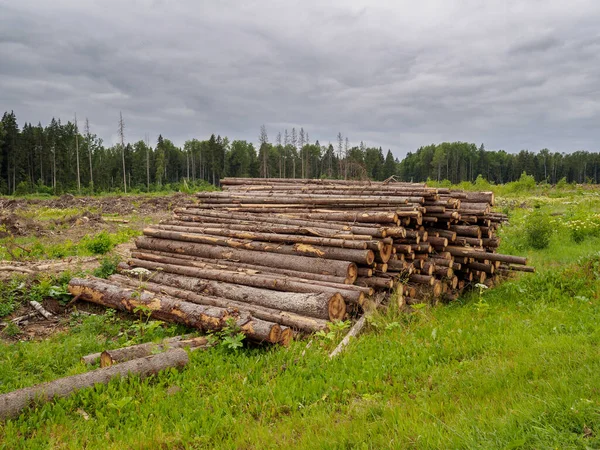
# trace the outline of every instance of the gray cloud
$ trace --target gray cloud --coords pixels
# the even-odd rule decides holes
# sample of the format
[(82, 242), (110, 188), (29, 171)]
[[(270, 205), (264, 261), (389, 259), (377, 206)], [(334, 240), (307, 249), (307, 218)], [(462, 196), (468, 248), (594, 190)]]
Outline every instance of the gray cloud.
[(354, 143), (361, 141), (391, 149), (398, 158), (421, 145), (448, 140), (484, 142), (487, 148), (512, 150), (550, 148), (557, 151), (598, 150), (600, 112), (600, 35), (596, 25), (600, 17), (600, 5), (591, 0), (518, 2), (510, 0), (483, 2), (470, 0), (460, 2), (350, 1), (236, 2), (135, 0), (130, 2), (65, 0), (60, 2), (0, 0), (0, 110), (15, 110), (19, 120), (46, 123), (54, 116), (67, 121), (76, 111), (79, 118), (89, 117), (92, 129), (109, 143), (115, 142), (119, 110), (124, 114), (128, 141), (162, 134), (180, 145), (191, 137), (205, 138), (212, 133), (256, 141), (261, 123), (266, 125), (273, 142), (277, 132), (301, 126), (322, 143), (335, 140), (339, 130)]

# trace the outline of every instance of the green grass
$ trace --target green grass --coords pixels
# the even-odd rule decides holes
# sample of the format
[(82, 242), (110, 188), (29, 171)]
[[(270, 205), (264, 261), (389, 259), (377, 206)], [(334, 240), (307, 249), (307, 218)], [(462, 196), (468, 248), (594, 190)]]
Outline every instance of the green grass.
[[(518, 275), (485, 292), (468, 294), (449, 305), (419, 308), (409, 315), (392, 311), (372, 318), (365, 333), (332, 362), (326, 356), (337, 342), (318, 336), (308, 350), (305, 341), (295, 343), (289, 348), (246, 348), (235, 351), (221, 346), (190, 354), (190, 365), (180, 372), (170, 370), (146, 380), (133, 379), (117, 380), (23, 412), (20, 417), (0, 425), (0, 448), (95, 448), (110, 449), (133, 448), (476, 448), (600, 448), (600, 267), (599, 238), (592, 227), (580, 243), (563, 233), (572, 217), (597, 214), (598, 204), (549, 204), (540, 205), (548, 220), (558, 219), (547, 249), (531, 250), (523, 236), (534, 204), (511, 210), (513, 223), (503, 231), (505, 239), (502, 250), (529, 256), (539, 273)], [(112, 315), (78, 318), (70, 330), (44, 341), (0, 345), (0, 393), (83, 371), (80, 356), (128, 342), (155, 339), (182, 331), (173, 328), (151, 327), (141, 335), (140, 321), (118, 320)], [(569, 214), (565, 216), (550, 216), (558, 210)]]
[(24, 260), (51, 259), (57, 259), (72, 256), (91, 256), (106, 253), (119, 244), (126, 242), (137, 236), (141, 235), (141, 231), (124, 227), (113, 233), (104, 231), (91, 235), (85, 235), (77, 243), (70, 239), (56, 243), (52, 243), (45, 239), (33, 236), (0, 239), (0, 260), (9, 260), (13, 259), (13, 255), (19, 259)]

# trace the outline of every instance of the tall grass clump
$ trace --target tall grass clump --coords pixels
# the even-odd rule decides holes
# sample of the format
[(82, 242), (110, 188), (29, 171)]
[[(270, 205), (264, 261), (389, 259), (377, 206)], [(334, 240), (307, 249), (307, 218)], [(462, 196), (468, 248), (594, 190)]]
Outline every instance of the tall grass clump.
[(528, 247), (538, 250), (544, 249), (548, 247), (554, 230), (551, 220), (548, 214), (543, 212), (542, 210), (536, 209), (526, 218), (524, 230), (525, 232), (525, 239)]

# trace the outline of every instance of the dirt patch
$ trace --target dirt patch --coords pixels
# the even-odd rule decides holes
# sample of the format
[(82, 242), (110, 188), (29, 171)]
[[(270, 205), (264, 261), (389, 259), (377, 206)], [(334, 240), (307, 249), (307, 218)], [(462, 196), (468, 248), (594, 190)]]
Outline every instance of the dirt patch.
[(106, 214), (117, 214), (121, 215), (136, 214), (147, 214), (162, 211), (169, 211), (174, 208), (183, 206), (198, 200), (190, 194), (176, 193), (176, 194), (165, 196), (150, 196), (146, 195), (134, 196), (79, 197), (68, 194), (66, 194), (58, 198), (48, 199), (24, 199), (0, 198), (0, 210), (7, 211), (13, 211), (34, 206), (39, 206), (62, 209), (69, 208), (79, 208), (98, 211), (99, 215)]
[(0, 239), (13, 236), (23, 236), (40, 233), (42, 227), (31, 220), (13, 213), (0, 216)]

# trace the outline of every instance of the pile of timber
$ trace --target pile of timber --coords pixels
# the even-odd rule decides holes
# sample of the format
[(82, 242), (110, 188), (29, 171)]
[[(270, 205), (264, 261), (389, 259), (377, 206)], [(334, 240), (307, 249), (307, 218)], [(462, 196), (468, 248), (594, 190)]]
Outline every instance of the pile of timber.
[(145, 229), (127, 266), (121, 266), (121, 273), (104, 280), (90, 278), (71, 280), (70, 289), (73, 294), (109, 307), (132, 311), (141, 305), (150, 308), (155, 317), (206, 330), (219, 330), (232, 317), (250, 340), (287, 343), (294, 332), (311, 332), (327, 328), (327, 322), (360, 314), (367, 298), (377, 291), (397, 292), (394, 297), (399, 305), (453, 300), (465, 289), (478, 283), (490, 284), (496, 275), (514, 270), (533, 271), (524, 258), (496, 253), (499, 242), (496, 231), (507, 216), (492, 211), (495, 195), (491, 192), (471, 192), (427, 187), (421, 183), (371, 182), (341, 180), (224, 178), (222, 182), (225, 191), (197, 193), (198, 201), (174, 210), (173, 218)]

